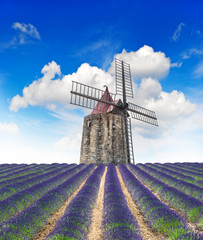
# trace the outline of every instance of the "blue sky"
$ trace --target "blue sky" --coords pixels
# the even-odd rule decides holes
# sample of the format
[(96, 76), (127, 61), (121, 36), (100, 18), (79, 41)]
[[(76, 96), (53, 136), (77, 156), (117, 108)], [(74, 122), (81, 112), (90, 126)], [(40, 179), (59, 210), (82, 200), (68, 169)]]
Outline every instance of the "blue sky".
[(71, 81), (75, 80), (102, 88), (105, 83), (114, 91), (114, 64), (113, 60), (115, 56), (130, 63), (134, 85), (134, 92), (135, 98), (131, 101), (156, 112), (159, 122), (158, 128), (133, 120), (133, 129), (134, 149), (136, 162), (153, 162), (202, 161), (203, 157), (202, 143), (203, 139), (203, 5), (201, 0), (187, 1), (120, 1), (11, 1), (7, 0), (0, 3), (0, 119), (0, 158), (2, 163), (63, 162), (79, 162), (80, 144), (82, 130), (83, 118), (90, 111), (75, 108), (69, 104)]

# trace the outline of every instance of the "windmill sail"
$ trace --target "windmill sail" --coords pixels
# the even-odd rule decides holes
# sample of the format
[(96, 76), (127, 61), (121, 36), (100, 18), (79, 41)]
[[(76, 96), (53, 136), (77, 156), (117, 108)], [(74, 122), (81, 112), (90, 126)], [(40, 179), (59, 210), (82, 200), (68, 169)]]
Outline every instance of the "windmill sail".
[[(105, 91), (89, 86), (73, 81), (72, 84), (71, 96), (71, 100), (70, 103), (74, 105), (80, 106), (96, 110), (97, 108), (98, 112), (106, 112), (107, 108), (111, 105), (113, 106), (117, 106), (115, 99), (116, 95), (108, 92), (108, 89)], [(99, 103), (103, 103), (104, 104), (99, 104)]]
[(139, 106), (132, 103), (128, 103), (128, 107), (127, 109), (130, 113), (132, 118), (148, 123), (153, 125), (158, 126), (158, 124), (155, 112), (152, 111), (145, 108)]
[[(126, 97), (128, 97), (133, 98), (133, 94), (132, 81), (131, 77), (130, 64), (128, 64), (116, 58), (115, 59), (115, 69), (116, 87), (116, 94), (119, 95), (123, 95), (123, 90), (125, 93)], [(125, 88), (123, 85), (123, 78), (124, 80), (125, 84)]]

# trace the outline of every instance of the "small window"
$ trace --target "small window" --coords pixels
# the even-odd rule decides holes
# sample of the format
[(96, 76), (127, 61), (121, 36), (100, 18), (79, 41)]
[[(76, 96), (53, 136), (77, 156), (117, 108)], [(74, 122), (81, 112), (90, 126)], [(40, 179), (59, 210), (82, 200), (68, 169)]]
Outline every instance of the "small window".
[(88, 127), (91, 127), (91, 121), (88, 121), (87, 124)]

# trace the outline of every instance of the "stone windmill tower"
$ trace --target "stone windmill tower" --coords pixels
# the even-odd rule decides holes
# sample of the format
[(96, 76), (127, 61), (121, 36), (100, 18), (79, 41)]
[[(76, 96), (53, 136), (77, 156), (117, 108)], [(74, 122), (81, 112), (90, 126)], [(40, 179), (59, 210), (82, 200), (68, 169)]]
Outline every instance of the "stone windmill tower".
[[(81, 147), (80, 163), (94, 163), (98, 164), (102, 163), (107, 164), (111, 162), (115, 164), (122, 163), (126, 164), (130, 162), (134, 164), (134, 159), (130, 116), (128, 112), (130, 112), (132, 118), (146, 122), (153, 125), (158, 126), (157, 119), (154, 112), (131, 103), (127, 102), (127, 97), (133, 97), (131, 74), (130, 73), (130, 65), (120, 60), (115, 59), (116, 93), (117, 94), (109, 93), (107, 85), (105, 91), (76, 82), (72, 82), (71, 99), (71, 104), (77, 105), (88, 108), (93, 109), (92, 113), (84, 118), (83, 131)], [(116, 95), (123, 95), (123, 100), (116, 100)]]

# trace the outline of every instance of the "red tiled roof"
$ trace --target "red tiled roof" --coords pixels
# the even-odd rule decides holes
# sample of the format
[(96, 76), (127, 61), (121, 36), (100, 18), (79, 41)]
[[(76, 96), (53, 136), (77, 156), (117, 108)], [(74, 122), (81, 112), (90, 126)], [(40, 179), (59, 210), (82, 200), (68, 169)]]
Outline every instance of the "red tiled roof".
[[(99, 101), (93, 110), (91, 114), (102, 113), (109, 112), (113, 110), (114, 106), (112, 106), (112, 105), (100, 102)], [(106, 87), (106, 89), (101, 98), (101, 100), (112, 102), (114, 102), (108, 90), (108, 87)]]

